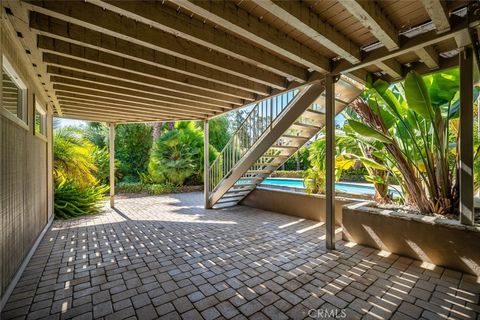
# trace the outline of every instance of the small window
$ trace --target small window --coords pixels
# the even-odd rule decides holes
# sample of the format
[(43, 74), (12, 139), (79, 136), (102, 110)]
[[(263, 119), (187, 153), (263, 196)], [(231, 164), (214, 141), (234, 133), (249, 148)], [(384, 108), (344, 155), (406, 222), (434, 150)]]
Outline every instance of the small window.
[(2, 89), (3, 97), (2, 105), (4, 109), (17, 118), (26, 124), (27, 122), (27, 88), (6, 58), (3, 55), (3, 64), (2, 81), (3, 85)]
[(35, 104), (35, 134), (44, 137), (46, 137), (46, 132), (47, 116), (46, 111), (37, 101)]

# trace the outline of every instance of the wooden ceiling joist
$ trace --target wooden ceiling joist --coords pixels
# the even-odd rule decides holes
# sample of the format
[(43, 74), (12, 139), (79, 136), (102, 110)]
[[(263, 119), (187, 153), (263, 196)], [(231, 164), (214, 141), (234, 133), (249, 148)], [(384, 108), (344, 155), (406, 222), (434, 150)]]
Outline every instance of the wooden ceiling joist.
[[(244, 90), (255, 92), (262, 91), (261, 87), (264, 86), (250, 80), (201, 65), (142, 46), (92, 30), (35, 12), (30, 13), (30, 26), (37, 34), (66, 42), (116, 55), (133, 60), (187, 75)], [(44, 41), (40, 36), (39, 42)]]
[(167, 81), (183, 84), (187, 83), (198, 88), (210, 88), (217, 92), (235, 95), (240, 98), (247, 99), (254, 94), (258, 94), (264, 96), (268, 95), (268, 87), (260, 84), (254, 84), (250, 90), (257, 89), (253, 92), (239, 89), (194, 77), (153, 66), (140, 62), (115, 55), (65, 42), (60, 40), (53, 39), (42, 36), (39, 36), (38, 43), (38, 48), (42, 51), (60, 56), (74, 59), (85, 62), (97, 64), (108, 68), (127, 71), (130, 73), (134, 73), (142, 75), (146, 75)]
[(188, 10), (193, 13), (205, 18), (223, 28), (259, 45), (285, 57), (291, 60), (302, 64), (310, 69), (323, 73), (327, 73), (330, 67), (328, 59), (320, 55), (312, 49), (289, 37), (275, 28), (267, 24), (263, 23), (256, 17), (243, 10), (230, 1), (213, 1), (191, 0), (169, 0), (173, 3)]
[[(118, 107), (114, 108), (102, 105), (98, 105), (90, 104), (75, 102), (63, 99), (60, 99), (59, 101), (63, 107), (67, 107), (71, 110), (86, 111), (104, 111), (111, 114), (118, 115), (127, 116), (132, 115), (132, 111), (127, 109)], [(147, 111), (143, 111), (135, 110), (135, 115), (139, 117), (146, 118), (152, 117), (153, 114), (158, 117), (162, 117), (179, 118), (185, 116), (185, 114), (179, 113), (175, 114), (171, 113), (166, 113), (159, 111), (153, 110)]]
[[(225, 72), (274, 87), (284, 87), (285, 83), (284, 77), (271, 71), (259, 67), (262, 63), (253, 64), (214, 50), (210, 47), (200, 45), (184, 39), (173, 34), (155, 28), (148, 24), (136, 21), (130, 17), (113, 12), (83, 1), (45, 1), (41, 2), (30, 0), (28, 2), (32, 10), (115, 37), (171, 55), (175, 56)], [(288, 72), (289, 76), (298, 81), (305, 81), (306, 76), (303, 69), (282, 60), (284, 67), (292, 70)], [(259, 61), (271, 59), (263, 52), (255, 59)], [(253, 46), (249, 46), (245, 51), (256, 52)], [(239, 41), (235, 41), (229, 45), (236, 47), (240, 45)]]
[(148, 100), (140, 98), (126, 97), (117, 93), (111, 93), (103, 92), (96, 90), (92, 88), (84, 88), (76, 87), (64, 84), (54, 84), (53, 86), (55, 91), (68, 91), (74, 93), (79, 93), (88, 96), (100, 98), (105, 98), (125, 104), (132, 103), (153, 107), (161, 107), (166, 110), (176, 111), (180, 110), (194, 114), (215, 113), (215, 111), (211, 110), (206, 110), (201, 108), (189, 107), (184, 107), (180, 108), (179, 106), (168, 103), (162, 102), (163, 103), (158, 102), (158, 103)]
[[(149, 112), (153, 114), (163, 114), (174, 115), (181, 114), (185, 115), (185, 113), (179, 108), (175, 110), (162, 109), (160, 105), (145, 105), (132, 102), (125, 102), (97, 96), (87, 95), (80, 93), (72, 91), (66, 90), (57, 90), (56, 93), (59, 99), (59, 100), (85, 104), (90, 105), (95, 105), (99, 107), (106, 106), (104, 107), (120, 108), (125, 110), (129, 110), (135, 113), (139, 111)], [(214, 114), (211, 112), (199, 112), (197, 113), (193, 112), (190, 116), (195, 116), (207, 114)]]
[(377, 66), (380, 67), (380, 68), (394, 79), (401, 79), (403, 76), (402, 67), (400, 63), (394, 59), (392, 58), (393, 59), (385, 60), (383, 61), (378, 63)]
[(232, 107), (226, 108), (217, 107), (200, 103), (199, 102), (195, 103), (178, 100), (171, 97), (159, 96), (149, 93), (143, 93), (125, 88), (112, 87), (112, 86), (94, 83), (87, 81), (76, 79), (64, 78), (60, 76), (51, 76), (51, 82), (54, 84), (61, 84), (79, 88), (91, 89), (97, 91), (107, 93), (113, 93), (126, 98), (124, 99), (134, 98), (138, 98), (155, 103), (161, 103), (159, 104), (167, 103), (173, 106), (184, 107), (202, 110), (223, 111), (230, 109)]
[(374, 36), (389, 50), (394, 50), (399, 48), (399, 43), (398, 32), (393, 24), (375, 1), (367, 0), (339, 0), (343, 7), (344, 7), (366, 27), (367, 27), (372, 34)]
[(253, 101), (255, 100), (255, 94), (251, 93), (213, 83), (207, 84), (209, 86), (203, 87), (192, 84), (190, 77), (185, 77), (183, 83), (180, 77), (174, 82), (161, 76), (161, 74), (156, 74), (154, 70), (149, 70), (145, 74), (134, 69), (112, 68), (112, 67), (88, 61), (89, 62), (49, 53), (44, 53), (43, 60), (46, 64), (59, 67), (66, 69), (93, 74), (136, 83), (141, 84), (148, 84), (176, 92), (186, 92), (192, 94), (197, 94), (203, 97), (207, 96), (212, 99), (218, 99), (229, 103), (230, 99)]
[(277, 0), (273, 1), (267, 0), (251, 0), (257, 5), (265, 9), (275, 16), (303, 33), (320, 44), (351, 63), (356, 63), (360, 62), (360, 48), (349, 39), (327, 23), (323, 22), (320, 18), (305, 5), (298, 1), (285, 1)]
[(87, 0), (89, 2), (116, 13), (169, 33), (197, 44), (217, 51), (239, 60), (294, 80), (300, 82), (305, 81), (305, 77), (304, 70), (281, 59), (277, 56), (270, 53), (242, 39), (237, 38), (230, 34), (183, 13), (168, 6), (159, 1), (135, 1)]
[(442, 33), (450, 30), (450, 26), (449, 17), (442, 0), (420, 0), (432, 21), (435, 26), (438, 33)]
[(200, 103), (216, 107), (228, 109), (235, 105), (241, 105), (241, 102), (237, 103), (227, 103), (207, 98), (181, 93), (176, 93), (156, 87), (145, 85), (141, 85), (134, 83), (100, 76), (92, 75), (80, 72), (67, 70), (51, 66), (47, 69), (52, 79), (55, 77), (59, 77), (65, 79), (70, 79), (87, 81), (94, 84), (106, 85), (118, 88), (123, 88), (143, 93), (155, 94), (161, 96), (183, 101), (190, 103)]
[(422, 48), (428, 47), (449, 39), (455, 38), (455, 36), (464, 32), (468, 27), (468, 21), (464, 20), (454, 26), (448, 31), (441, 34), (438, 34), (433, 30), (411, 38), (407, 38), (400, 47), (399, 49), (391, 51), (383, 47), (374, 50), (365, 54), (361, 62), (356, 64), (349, 63), (348, 61), (339, 61), (332, 71), (333, 74), (337, 74), (349, 72), (362, 69), (371, 65), (376, 65), (379, 63), (396, 58), (404, 54), (418, 50)]
[(431, 69), (438, 69), (439, 67), (439, 58), (438, 54), (433, 46), (428, 46), (419, 49), (415, 51), (416, 54), (425, 65)]

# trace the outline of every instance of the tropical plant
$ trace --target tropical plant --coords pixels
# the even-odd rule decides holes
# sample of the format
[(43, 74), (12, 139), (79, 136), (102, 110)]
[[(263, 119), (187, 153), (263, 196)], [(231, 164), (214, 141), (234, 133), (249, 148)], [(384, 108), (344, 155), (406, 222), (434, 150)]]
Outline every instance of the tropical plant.
[(300, 148), (297, 152), (282, 165), (282, 170), (288, 170), (286, 171), (297, 170), (295, 171), (302, 170), (306, 170), (310, 165), (308, 158), (309, 156), (309, 148), (305, 146)]
[(104, 194), (109, 190), (108, 186), (96, 185), (92, 185), (80, 187), (75, 181), (68, 179), (57, 183), (55, 187), (54, 196), (54, 213), (57, 218), (65, 219), (85, 215), (99, 213), (101, 209), (101, 200), (104, 199)]
[(55, 180), (59, 182), (70, 179), (75, 180), (78, 185), (82, 187), (97, 183), (97, 179), (95, 175), (97, 168), (95, 165), (94, 155), (95, 147), (90, 141), (82, 138), (82, 132), (80, 129), (71, 127), (64, 127), (55, 130), (54, 135), (54, 168), (53, 168)]
[(405, 82), (392, 86), (381, 80), (369, 85), (363, 97), (351, 104), (352, 109), (361, 117), (362, 121), (348, 120), (350, 127), (356, 132), (357, 136), (370, 144), (376, 150), (383, 148), (387, 151), (383, 160), (396, 167), (391, 171), (399, 177), (399, 181), (403, 186), (403, 190), (407, 195), (407, 202), (423, 212), (444, 214), (455, 212), (458, 205), (458, 187), (456, 183), (456, 138), (452, 130), (452, 120), (458, 118), (459, 102), (458, 96), (459, 82), (459, 69), (454, 69), (427, 76), (423, 78), (414, 71), (408, 73)]
[[(177, 122), (173, 130), (163, 133), (153, 148), (148, 166), (148, 171), (152, 182), (159, 184), (171, 184), (176, 186), (183, 185), (186, 181), (190, 183), (198, 183), (202, 181), (203, 171), (203, 131), (193, 122)], [(213, 160), (217, 155), (216, 149), (212, 146), (209, 147), (209, 158)]]
[(97, 122), (88, 122), (83, 132), (83, 136), (92, 143), (101, 149), (106, 148), (108, 144), (108, 128), (105, 123)]
[[(307, 193), (325, 193), (326, 153), (326, 143), (325, 136), (323, 136), (313, 142), (309, 147), (309, 154), (308, 158), (310, 165), (304, 175), (304, 182)], [(345, 155), (350, 155), (358, 153), (358, 147), (354, 139), (345, 135), (341, 130), (336, 130), (335, 139), (336, 137), (335, 164), (335, 179), (338, 180), (341, 176), (343, 172), (353, 168), (357, 160)]]
[(83, 133), (81, 129), (69, 127), (55, 129), (54, 138), (54, 212), (56, 217), (61, 218), (67, 218), (96, 213), (100, 210), (100, 202), (104, 197), (104, 193), (110, 188), (103, 186), (98, 182), (104, 179), (104, 174), (100, 173), (96, 164), (100, 164), (105, 161), (105, 152), (83, 137)]
[(228, 142), (231, 136), (229, 126), (228, 120), (227, 116), (219, 116), (209, 121), (209, 143), (217, 150), (222, 150)]
[(124, 180), (133, 181), (139, 181), (139, 174), (147, 172), (150, 155), (150, 151), (152, 147), (152, 133), (153, 129), (151, 126), (144, 124), (122, 124), (116, 126), (115, 151), (115, 158), (120, 162), (116, 164), (120, 176), (122, 176)]

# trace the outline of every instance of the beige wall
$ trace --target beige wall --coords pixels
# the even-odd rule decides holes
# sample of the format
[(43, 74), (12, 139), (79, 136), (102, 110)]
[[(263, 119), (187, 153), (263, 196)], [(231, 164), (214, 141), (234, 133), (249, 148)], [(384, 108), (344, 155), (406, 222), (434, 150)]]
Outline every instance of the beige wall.
[(475, 231), (459, 225), (453, 226), (423, 222), (410, 218), (402, 218), (367, 212), (344, 207), (343, 212), (343, 239), (378, 249), (388, 251), (400, 255), (469, 273), (480, 276), (480, 230)]
[[(317, 221), (325, 221), (325, 197), (320, 195), (310, 195), (299, 193), (257, 188), (244, 199), (240, 204), (256, 208), (285, 214), (312, 220)], [(342, 214), (341, 213), (342, 206), (349, 203), (354, 200), (348, 200), (336, 199), (335, 215), (336, 225), (340, 226), (342, 222), (341, 219)]]
[[(27, 87), (27, 95), (28, 115), (27, 126), (22, 125), (2, 110), (0, 114), (0, 296), (2, 302), (9, 285), (43, 229), (53, 215), (53, 197), (51, 171), (52, 155), (51, 151), (52, 145), (52, 109), (45, 99), (45, 94), (39, 84), (30, 62), (20, 42), (9, 25), (5, 24), (5, 19), (1, 19), (0, 56), (5, 55)], [(34, 134), (34, 96), (41, 105), (47, 108), (48, 113), (47, 126), (47, 138), (42, 138)], [(3, 16), (4, 9), (0, 8)]]

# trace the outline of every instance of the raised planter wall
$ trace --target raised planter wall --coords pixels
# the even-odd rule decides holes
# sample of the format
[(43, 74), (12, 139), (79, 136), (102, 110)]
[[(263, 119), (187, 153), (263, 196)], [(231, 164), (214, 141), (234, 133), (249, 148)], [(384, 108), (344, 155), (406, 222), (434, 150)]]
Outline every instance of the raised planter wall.
[[(316, 221), (325, 221), (325, 197), (321, 195), (310, 195), (302, 193), (294, 193), (286, 191), (266, 189), (267, 188), (257, 188), (244, 199), (240, 204), (260, 209), (280, 213)], [(340, 226), (342, 223), (342, 206), (356, 200), (337, 198), (335, 209), (335, 217), (336, 225)]]
[(404, 256), (480, 276), (480, 228), (463, 226), (457, 221), (420, 215), (410, 215), (400, 214), (390, 210), (384, 210), (356, 204), (343, 206), (342, 220), (343, 226), (343, 239), (349, 241), (398, 254)]

